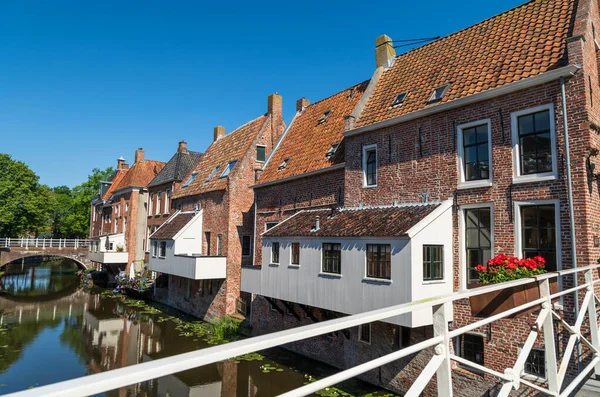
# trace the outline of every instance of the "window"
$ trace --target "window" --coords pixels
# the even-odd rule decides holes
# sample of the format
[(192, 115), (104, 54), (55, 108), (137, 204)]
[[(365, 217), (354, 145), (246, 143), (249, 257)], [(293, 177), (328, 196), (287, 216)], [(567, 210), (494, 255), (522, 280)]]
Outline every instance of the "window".
[(155, 257), (157, 256), (157, 249), (158, 243), (157, 241), (153, 241), (152, 244), (152, 256)]
[(146, 241), (148, 241), (147, 248), (146, 246), (146, 251), (150, 252), (150, 238), (149, 240), (151, 233), (151, 228), (150, 226), (147, 228)]
[(219, 179), (227, 177), (235, 166), (237, 162), (237, 160), (235, 160), (230, 162), (229, 162), (225, 169), (224, 169), (222, 173), (219, 177)]
[(170, 210), (170, 204), (171, 190), (166, 190), (164, 208), (164, 212), (165, 214), (169, 214)]
[(266, 159), (266, 147), (264, 146), (257, 145), (256, 148), (256, 160), (260, 162), (264, 162)]
[(367, 244), (367, 267), (366, 276), (372, 278), (391, 279), (391, 245), (387, 244)]
[(489, 181), (491, 178), (491, 139), (490, 120), (486, 121), (466, 124), (458, 127), (458, 139), (460, 143), (458, 149), (458, 153), (460, 168), (460, 183), (467, 185), (478, 185), (472, 181)]
[(109, 242), (109, 251), (113, 251), (114, 249), (114, 244), (113, 242)]
[(331, 113), (331, 109), (328, 110), (327, 109), (319, 119), (318, 122), (318, 124), (322, 124), (326, 122), (328, 119)]
[(158, 192), (157, 195), (157, 199), (155, 211), (155, 215), (159, 215), (161, 212), (162, 193), (163, 192)]
[(326, 273), (341, 274), (341, 244), (337, 243), (323, 243), (322, 250), (322, 272)]
[(459, 336), (455, 340), (455, 352), (458, 356), (475, 363), (484, 366), (484, 341), (483, 336), (474, 334), (464, 334)]
[(266, 222), (265, 225), (265, 231), (267, 231), (271, 229), (277, 225), (279, 223), (277, 222)]
[(335, 142), (337, 143), (333, 143), (330, 148), (326, 153), (325, 157), (329, 159), (333, 158), (340, 144), (340, 142)]
[(129, 211), (129, 205), (127, 202), (125, 205), (125, 212), (128, 213)]
[(216, 166), (215, 168), (210, 174), (204, 182), (204, 183), (208, 183), (214, 176), (218, 171), (219, 170), (219, 166)]
[(545, 269), (549, 271), (557, 271), (557, 266), (556, 253), (557, 249), (556, 236), (556, 212), (554, 204), (547, 204), (543, 205), (520, 205), (520, 226), (521, 254), (523, 258), (530, 258), (538, 255), (543, 257), (546, 261)]
[(182, 188), (186, 188), (187, 187), (194, 181), (198, 174), (199, 173), (192, 173), (192, 174), (189, 178), (182, 186)]
[(441, 100), (445, 94), (449, 85), (447, 84), (438, 87), (434, 89), (428, 101), (429, 103), (436, 102)]
[(466, 259), (467, 283), (475, 283), (479, 281), (477, 272), (474, 268), (479, 264), (485, 265), (491, 257), (492, 248), (491, 213), (491, 208), (486, 207), (482, 208), (464, 209), (464, 235), (466, 251)]
[(540, 107), (519, 112), (512, 113), (513, 145), (513, 150), (515, 174), (515, 180), (520, 181), (534, 180), (540, 177), (555, 178), (557, 170), (553, 105), (546, 105)]
[(545, 352), (543, 348), (532, 348), (524, 366), (524, 374), (531, 375), (540, 378), (546, 378)]
[(191, 297), (191, 280), (186, 278), (185, 294), (184, 299), (187, 301), (189, 301)]
[(287, 166), (290, 160), (289, 156), (287, 159), (286, 157), (280, 165), (279, 164), (278, 171), (284, 170)]
[(377, 145), (370, 145), (363, 147), (363, 186), (368, 187), (377, 186)]
[(371, 342), (371, 325), (372, 324), (368, 323), (367, 324), (363, 324), (359, 325), (359, 331), (358, 340), (365, 343), (370, 344)]
[(242, 236), (242, 256), (250, 256), (251, 254), (251, 237), (249, 236)]
[(300, 244), (298, 243), (292, 243), (291, 246), (291, 264), (294, 265), (299, 265), (300, 263)]
[(222, 256), (222, 236), (223, 235), (219, 234), (217, 236), (217, 256)]
[(271, 246), (271, 263), (274, 264), (279, 264), (279, 254), (280, 244), (277, 242), (273, 242)]
[(423, 245), (423, 280), (426, 281), (443, 280), (443, 245)]
[(393, 107), (401, 105), (405, 99), (407, 95), (407, 91), (396, 96), (391, 106)]
[(166, 255), (166, 243), (165, 241), (161, 241), (160, 244), (160, 248), (159, 257), (160, 257), (164, 258)]

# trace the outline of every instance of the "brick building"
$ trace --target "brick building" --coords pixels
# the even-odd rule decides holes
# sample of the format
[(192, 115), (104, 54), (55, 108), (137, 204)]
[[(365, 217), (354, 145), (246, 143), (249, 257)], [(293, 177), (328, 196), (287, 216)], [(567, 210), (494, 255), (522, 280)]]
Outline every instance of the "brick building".
[[(600, 22), (599, 4), (590, 0), (542, 0), (530, 2), (396, 57), (390, 37), (382, 36), (376, 41), (376, 70), (356, 108), (346, 109), (344, 126), (338, 119), (336, 130), (342, 144), (344, 158), (319, 167), (300, 169), (290, 177), (280, 172), (293, 164), (296, 153), (305, 153), (314, 163), (324, 163), (324, 148), (314, 149), (311, 140), (322, 138), (315, 127), (292, 133), (297, 116), (267, 162), (256, 186), (256, 266), (242, 269), (242, 290), (252, 294), (252, 325), (257, 335), (326, 319), (413, 300), (439, 295), (447, 289), (460, 291), (477, 281), (474, 266), (501, 252), (522, 257), (545, 256), (549, 271), (594, 263), (600, 254), (597, 241), (600, 229), (600, 194), (593, 169), (600, 142), (597, 26)], [(291, 349), (345, 369), (433, 335), (430, 317), (393, 319), (287, 346)], [(505, 319), (453, 341), (454, 354), (497, 371), (512, 365), (535, 317), (527, 316), (516, 319)], [(406, 391), (433, 352), (426, 351), (362, 375), (367, 380), (397, 391)], [(456, 395), (482, 395), (495, 387), (496, 378), (456, 366), (453, 372)], [(454, 305), (452, 328), (473, 322), (467, 301)], [(534, 350), (525, 366), (531, 378), (544, 379), (545, 365)], [(573, 299), (563, 299), (563, 316), (572, 317), (575, 307)], [(320, 118), (314, 117), (306, 125), (318, 126), (327, 115), (325, 108)], [(404, 227), (390, 227), (403, 219)]]
[(149, 263), (149, 256), (150, 246), (147, 242), (149, 241), (149, 236), (161, 226), (172, 214), (172, 205), (171, 197), (174, 191), (180, 187), (183, 179), (188, 173), (198, 162), (202, 153), (198, 152), (188, 151), (186, 141), (180, 141), (177, 148), (177, 151), (164, 167), (154, 178), (148, 185), (148, 191), (149, 195), (148, 200), (146, 234), (144, 248), (146, 252), (146, 263)]
[(129, 265), (133, 264), (136, 272), (142, 271), (144, 263), (144, 251), (147, 217), (148, 185), (164, 167), (166, 163), (153, 160), (145, 160), (143, 148), (136, 149), (133, 166), (128, 167), (123, 158), (119, 159), (117, 169), (111, 181), (100, 184), (100, 193), (102, 198), (97, 197), (92, 200), (92, 233), (101, 232), (90, 237), (95, 241), (92, 245), (90, 259), (106, 268), (114, 274), (121, 270), (130, 271)]
[(254, 220), (253, 208), (254, 198), (250, 187), (255, 181), (255, 170), (261, 167), (285, 127), (282, 117), (282, 97), (273, 93), (268, 98), (267, 112), (226, 135), (223, 126), (214, 127), (214, 142), (209, 146), (196, 165), (186, 176), (183, 183), (172, 195), (173, 207), (178, 211), (150, 237), (151, 245), (150, 269), (169, 275), (166, 295), (161, 300), (178, 309), (207, 320), (235, 312), (240, 293), (240, 276), (242, 263), (252, 264), (252, 240)]

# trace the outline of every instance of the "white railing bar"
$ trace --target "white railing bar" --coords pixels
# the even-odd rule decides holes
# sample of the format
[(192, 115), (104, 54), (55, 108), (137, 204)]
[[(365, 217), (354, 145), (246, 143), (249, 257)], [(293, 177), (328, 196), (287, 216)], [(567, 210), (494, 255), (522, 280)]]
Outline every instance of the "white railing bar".
[(429, 362), (425, 367), (420, 373), (409, 389), (404, 396), (407, 397), (419, 397), (431, 379), (445, 359), (443, 355), (434, 355)]
[(589, 372), (593, 370), (596, 364), (600, 363), (600, 356), (596, 355), (592, 360), (578, 375), (563, 391), (560, 395), (560, 397), (569, 397), (573, 391), (577, 388), (580, 383), (583, 382), (589, 373)]
[(420, 351), (438, 344), (443, 341), (443, 336), (438, 336), (411, 346), (405, 348), (359, 365), (337, 373), (333, 375), (314, 382), (280, 395), (278, 397), (300, 397), (309, 395), (330, 386), (334, 385), (343, 381), (359, 375), (367, 371), (381, 366), (409, 355)]
[(502, 373), (493, 370), (475, 363), (469, 360), (463, 358), (454, 354), (450, 354), (450, 359), (458, 363), (472, 368), (478, 371), (484, 372), (501, 379), (507, 381), (512, 381), (512, 379)]
[[(95, 394), (106, 391), (221, 361), (237, 356), (328, 333), (396, 316), (413, 311), (428, 308), (445, 303), (511, 287), (528, 284), (537, 281), (561, 276), (563, 272), (573, 273), (587, 270), (598, 269), (600, 265), (591, 265), (574, 269), (542, 275), (535, 278), (517, 280), (509, 282), (480, 287), (472, 290), (465, 290), (443, 296), (398, 305), (287, 330), (183, 354), (79, 378), (12, 394), (16, 397), (37, 396), (79, 396)], [(469, 326), (462, 327), (449, 333), (448, 337), (455, 336), (512, 314), (543, 303), (547, 299), (541, 298), (535, 301), (504, 312)], [(416, 351), (440, 342), (444, 338), (440, 336), (380, 358), (375, 361), (392, 356), (392, 361), (403, 356), (409, 349), (418, 348)], [(343, 372), (354, 374), (358, 366)], [(316, 384), (320, 386), (319, 381), (299, 389), (302, 390)], [(341, 373), (323, 380), (338, 377)]]
[(554, 396), (558, 396), (558, 393), (554, 392), (535, 384), (525, 379), (521, 378), (520, 378), (519, 382), (526, 386), (531, 388), (548, 395)]
[[(556, 313), (552, 310), (553, 317), (560, 322), (563, 327), (565, 327), (570, 334), (577, 334), (577, 331), (563, 319)], [(583, 335), (579, 334), (580, 341), (588, 347), (596, 352), (600, 353), (597, 348), (593, 346), (593, 344), (586, 339)]]
[(555, 299), (560, 297), (583, 289), (589, 287), (587, 286), (592, 286), (592, 287), (596, 284), (600, 283), (600, 279), (597, 279), (590, 283), (579, 284), (577, 287), (573, 287), (565, 290), (560, 291), (557, 293), (550, 295), (550, 299)]
[[(579, 314), (575, 324), (573, 328), (579, 332), (577, 333), (580, 333), (580, 329), (587, 313), (587, 311), (586, 310), (582, 310)], [(581, 307), (586, 307), (588, 306), (590, 301), (593, 294), (591, 290), (588, 290), (585, 295), (582, 303)]]
[(541, 304), (547, 300), (545, 298), (541, 298), (536, 300), (520, 306), (514, 308), (486, 318), (478, 321), (474, 323), (449, 331), (449, 337), (453, 338), (462, 334), (483, 326), (488, 324), (494, 321), (511, 315), (527, 309)]

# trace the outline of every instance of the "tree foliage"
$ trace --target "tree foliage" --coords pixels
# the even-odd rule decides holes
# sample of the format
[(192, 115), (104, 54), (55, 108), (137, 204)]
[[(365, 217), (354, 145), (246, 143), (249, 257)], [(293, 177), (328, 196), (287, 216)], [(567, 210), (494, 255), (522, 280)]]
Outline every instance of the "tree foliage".
[(114, 171), (111, 167), (104, 170), (94, 169), (85, 182), (71, 189), (66, 186), (59, 186), (52, 188), (39, 183), (39, 178), (25, 163), (12, 159), (10, 155), (0, 153), (0, 237), (15, 237), (29, 235), (51, 234), (54, 238), (86, 238), (89, 234), (89, 225), (91, 210), (91, 199), (98, 191), (99, 181), (108, 180)]

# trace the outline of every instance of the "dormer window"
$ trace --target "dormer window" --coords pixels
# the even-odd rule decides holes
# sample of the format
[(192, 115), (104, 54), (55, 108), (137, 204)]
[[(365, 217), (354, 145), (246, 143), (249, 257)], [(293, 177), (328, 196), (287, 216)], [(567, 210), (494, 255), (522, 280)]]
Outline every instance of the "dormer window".
[(207, 178), (204, 182), (204, 183), (208, 183), (214, 176), (218, 171), (219, 170), (219, 166), (216, 166), (215, 168)]
[(330, 109), (326, 111), (325, 111), (321, 117), (319, 118), (318, 123), (318, 124), (322, 124), (326, 122), (328, 119), (331, 113), (331, 109)]
[(399, 106), (402, 104), (406, 97), (408, 93), (407, 92), (403, 92), (405, 93), (398, 94), (395, 98), (391, 106), (394, 107)]
[(188, 187), (194, 180), (197, 177), (198, 173), (193, 173), (190, 177), (182, 186), (182, 188)]
[(350, 88), (348, 96), (348, 99), (350, 99), (354, 98), (355, 94), (355, 88)]
[(436, 102), (442, 100), (442, 99), (446, 92), (449, 85), (447, 84), (438, 87), (434, 89), (428, 101), (429, 103)]
[(224, 169), (222, 173), (219, 177), (219, 179), (227, 177), (230, 173), (232, 169), (233, 169), (237, 162), (237, 160), (235, 160), (230, 162), (229, 162), (225, 169)]
[(278, 169), (279, 171), (284, 170), (287, 166), (290, 160), (289, 156), (288, 158), (284, 159), (284, 161), (279, 165)]
[(333, 143), (330, 148), (326, 153), (325, 157), (329, 159), (331, 159), (335, 154), (340, 144), (340, 142), (335, 142), (337, 143)]

